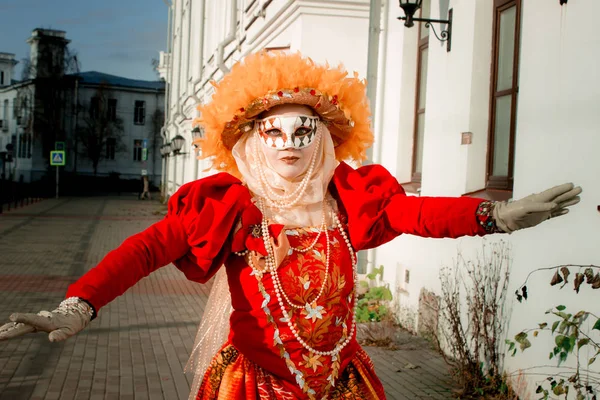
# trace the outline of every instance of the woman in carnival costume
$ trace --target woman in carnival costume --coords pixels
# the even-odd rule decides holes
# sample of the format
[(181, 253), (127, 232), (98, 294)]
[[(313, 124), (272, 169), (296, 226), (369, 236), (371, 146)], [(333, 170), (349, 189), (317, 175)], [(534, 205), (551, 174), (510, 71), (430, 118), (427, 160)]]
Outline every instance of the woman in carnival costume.
[(373, 142), (364, 82), (340, 69), (319, 65), (298, 54), (260, 52), (248, 56), (217, 84), (211, 102), (199, 108), (206, 137), (195, 143), (221, 173), (183, 185), (170, 199), (167, 217), (128, 239), (70, 287), (65, 300), (54, 311), (35, 314), (12, 314), (11, 321), (0, 328), (0, 340), (36, 331), (49, 332), (50, 341), (61, 341), (84, 329), (100, 309), (157, 268), (173, 262), (190, 280), (203, 283), (216, 276), (188, 367), (196, 373), (190, 399), (385, 399), (383, 387), (375, 373), (371, 360), (356, 341), (356, 321), (357, 251), (378, 247), (403, 233), (435, 238), (453, 238), (512, 231), (537, 225), (543, 221), (567, 213), (567, 207), (578, 202), (581, 189), (567, 183), (514, 202), (493, 202), (467, 197), (454, 198), (406, 196), (396, 179), (379, 164), (352, 169), (344, 160), (360, 163), (366, 158), (365, 151)]

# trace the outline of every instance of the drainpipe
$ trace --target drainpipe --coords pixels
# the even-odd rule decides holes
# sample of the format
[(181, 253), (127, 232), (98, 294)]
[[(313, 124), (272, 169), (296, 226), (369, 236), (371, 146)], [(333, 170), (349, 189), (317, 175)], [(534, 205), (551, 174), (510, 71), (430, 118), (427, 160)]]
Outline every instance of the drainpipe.
[[(166, 197), (166, 181), (165, 177), (168, 175), (166, 175), (167, 161), (167, 156), (161, 154), (161, 196), (164, 200)], [(163, 126), (160, 131), (160, 134), (162, 138), (163, 145), (166, 144), (166, 126)]]
[(199, 45), (199, 54), (198, 56), (200, 68), (199, 71), (198, 78), (192, 82), (192, 95), (195, 95), (195, 87), (198, 83), (202, 81), (204, 73), (204, 62), (203, 57), (204, 47), (205, 15), (205, 8), (206, 0), (201, 0), (200, 11), (200, 22), (201, 26), (200, 31), (198, 34), (200, 38)]
[(385, 91), (386, 87), (385, 82), (387, 62), (387, 47), (389, 34), (388, 30), (390, 6), (391, 0), (386, 0), (384, 6), (382, 35), (382, 42), (380, 47), (381, 51), (379, 55), (379, 71), (378, 76), (382, 78), (377, 81), (377, 95), (375, 108), (379, 111), (374, 119), (374, 126), (375, 142), (373, 148), (373, 162), (380, 162), (381, 158), (383, 131), (383, 103), (385, 99)]
[[(152, 145), (153, 149), (152, 154), (152, 179), (155, 180), (156, 178), (156, 156), (158, 152), (157, 143), (158, 141), (157, 134), (154, 129), (156, 128), (153, 122), (152, 126), (153, 130), (152, 131)], [(155, 94), (155, 112), (153, 113), (152, 117), (153, 121), (159, 109), (158, 107), (159, 103), (159, 91), (157, 90)], [(161, 129), (159, 132), (163, 131)]]
[(234, 41), (236, 37), (237, 19), (237, 0), (231, 0), (230, 5), (231, 5), (230, 26), (229, 33), (219, 45), (217, 51), (217, 65), (220, 70), (225, 74), (229, 73), (229, 68), (225, 65), (224, 58), (224, 52), (226, 47)]
[[(178, 37), (178, 59), (179, 57), (178, 64), (178, 70), (176, 86), (177, 88), (176, 92), (176, 96), (177, 108), (179, 114), (182, 109), (182, 105), (180, 101), (181, 97), (181, 89), (182, 59), (182, 41), (183, 43), (182, 36), (182, 25), (180, 22), (180, 27), (179, 31), (180, 33)], [(183, 6), (179, 12), (182, 17), (183, 11)], [(182, 21), (182, 18), (179, 19)]]
[[(173, 193), (174, 193), (178, 190), (177, 186), (177, 155), (174, 155), (169, 158), (173, 159)], [(179, 135), (179, 128), (177, 124), (175, 124), (175, 135)]]
[(199, 165), (198, 165), (200, 161), (198, 160), (196, 151), (194, 150), (193, 154), (194, 164), (194, 180), (196, 180), (198, 179), (199, 169)]
[[(367, 76), (367, 96), (369, 100), (371, 111), (372, 124), (371, 128), (374, 129), (373, 125), (378, 111), (376, 108), (377, 100), (378, 72), (379, 50), (379, 39), (381, 31), (381, 0), (370, 0), (369, 26), (368, 39), (368, 53)], [(375, 249), (369, 249), (364, 256), (359, 253), (359, 259), (366, 264), (366, 272), (371, 273), (376, 264)], [(367, 163), (373, 163), (373, 146), (367, 149)], [(391, 0), (385, 0), (387, 3)]]
[[(371, 120), (373, 124), (377, 114), (376, 104), (377, 104), (378, 69), (379, 53), (379, 41), (381, 30), (381, 0), (370, 0), (369, 28), (368, 39), (367, 89), (367, 95), (371, 109)], [(372, 147), (367, 150), (368, 163), (374, 163)], [(374, 129), (372, 124), (371, 128)]]
[[(165, 125), (164, 123), (165, 128), (170, 120), (169, 109), (169, 101), (171, 85), (172, 58), (172, 15), (173, 17), (172, 4), (167, 0), (162, 1), (167, 5), (168, 9), (168, 18), (167, 41), (167, 46), (166, 53), (169, 57), (165, 82)], [(162, 136), (166, 138), (166, 133)]]
[[(171, 119), (169, 102), (171, 93), (172, 79), (173, 57), (172, 50), (173, 28), (173, 3), (168, 0), (162, 0), (168, 8), (167, 50), (165, 54), (168, 54), (167, 70), (165, 82), (164, 114), (165, 115), (163, 127), (161, 129), (161, 133), (163, 144), (166, 144), (168, 140), (167, 127)], [(167, 154), (163, 158), (163, 167), (161, 173), (162, 193), (162, 197), (166, 203), (168, 191), (168, 170), (169, 158)]]

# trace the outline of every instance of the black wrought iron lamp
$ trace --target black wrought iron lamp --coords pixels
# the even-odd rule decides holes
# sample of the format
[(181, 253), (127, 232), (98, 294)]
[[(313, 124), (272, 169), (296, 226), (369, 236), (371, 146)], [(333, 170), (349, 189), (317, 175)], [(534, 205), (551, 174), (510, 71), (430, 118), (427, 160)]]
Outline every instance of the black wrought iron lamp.
[(185, 154), (187, 153), (181, 153), (181, 150), (185, 142), (185, 138), (184, 137), (180, 135), (176, 135), (171, 141), (171, 151), (172, 151), (174, 155)]
[(168, 157), (171, 151), (171, 145), (170, 143), (166, 143), (160, 147), (160, 152), (163, 157)]
[[(414, 14), (422, 7), (422, 0), (399, 0), (399, 6), (404, 10), (405, 16), (397, 18), (405, 21), (405, 26), (410, 28), (414, 26), (414, 22), (425, 22), (425, 27), (427, 28), (431, 27), (432, 30), (437, 39), (442, 42), (446, 42), (447, 51), (449, 52), (451, 49), (452, 18), (452, 8), (448, 11), (448, 20), (422, 18), (414, 17)], [(441, 31), (439, 36), (431, 23), (447, 24), (447, 29)]]
[[(203, 129), (198, 126), (197, 126), (193, 128), (191, 132), (192, 133), (192, 137), (194, 141), (197, 139), (203, 139), (204, 137), (204, 129)], [(197, 151), (199, 150), (199, 146), (197, 144), (193, 144), (194, 149)]]

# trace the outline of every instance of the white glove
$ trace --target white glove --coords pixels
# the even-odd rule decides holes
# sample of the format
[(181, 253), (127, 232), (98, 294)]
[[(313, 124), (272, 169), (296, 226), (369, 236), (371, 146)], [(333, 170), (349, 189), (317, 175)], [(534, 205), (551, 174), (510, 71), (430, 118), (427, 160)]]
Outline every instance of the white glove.
[(511, 233), (514, 231), (535, 226), (548, 219), (563, 215), (569, 212), (568, 207), (578, 203), (580, 200), (579, 194), (583, 191), (580, 187), (576, 187), (571, 183), (560, 185), (537, 194), (533, 194), (519, 200), (510, 202), (496, 202), (492, 211), (492, 215), (498, 228), (504, 232)]
[(0, 340), (6, 340), (26, 334), (41, 331), (49, 333), (49, 340), (52, 342), (62, 341), (74, 335), (84, 329), (89, 323), (93, 314), (92, 308), (85, 302), (77, 298), (73, 297), (65, 300), (52, 312), (42, 311), (36, 314), (28, 313), (23, 314), (19, 313), (12, 314), (9, 319), (13, 321), (0, 327)]

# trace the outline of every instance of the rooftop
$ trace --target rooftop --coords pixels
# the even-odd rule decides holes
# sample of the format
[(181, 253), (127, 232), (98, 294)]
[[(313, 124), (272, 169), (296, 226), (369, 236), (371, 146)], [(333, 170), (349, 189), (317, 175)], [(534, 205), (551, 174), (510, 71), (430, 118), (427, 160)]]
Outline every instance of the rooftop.
[(66, 32), (61, 30), (50, 29), (40, 28), (35, 28), (32, 32), (32, 37), (50, 36), (64, 39), (66, 36)]
[(165, 82), (161, 81), (154, 81), (138, 80), (126, 78), (94, 71), (89, 71), (76, 74), (72, 74), (72, 76), (78, 76), (81, 83), (94, 84), (105, 84), (111, 86), (155, 90), (164, 90), (165, 86)]

